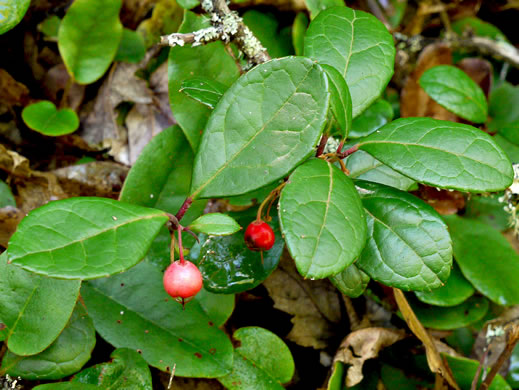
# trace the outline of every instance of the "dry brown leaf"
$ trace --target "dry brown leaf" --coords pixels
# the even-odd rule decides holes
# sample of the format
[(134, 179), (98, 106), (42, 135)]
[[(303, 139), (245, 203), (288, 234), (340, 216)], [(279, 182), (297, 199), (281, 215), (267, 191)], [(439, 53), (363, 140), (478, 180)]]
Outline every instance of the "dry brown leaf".
[(363, 378), (362, 368), (365, 361), (377, 357), (380, 350), (391, 345), (405, 337), (405, 331), (374, 327), (370, 327), (355, 331), (349, 334), (342, 342), (338, 350), (334, 359), (334, 363), (338, 361), (342, 362), (350, 366), (347, 371), (346, 378), (346, 383), (347, 387), (351, 387), (361, 382)]
[(16, 230), (18, 223), (25, 217), (25, 213), (15, 207), (11, 206), (7, 206), (0, 209), (0, 246), (6, 248), (9, 240), (11, 236)]
[(340, 298), (335, 288), (327, 279), (311, 281), (303, 279), (297, 271), (293, 261), (285, 250), (282, 256), (279, 267), (265, 280), (264, 284), (274, 302), (274, 307), (294, 316), (291, 321), (294, 325), (287, 338), (301, 346), (322, 349), (328, 345), (328, 340), (335, 335), (334, 328), (341, 318), (341, 305)]
[(449, 215), (456, 214), (461, 209), (465, 208), (465, 198), (463, 194), (457, 191), (441, 190), (436, 188), (423, 185), (420, 185), (419, 190), (414, 192), (416, 195), (429, 204), (441, 215)]
[(488, 97), (492, 88), (493, 73), (493, 69), (492, 64), (488, 61), (484, 59), (480, 58), (466, 58), (457, 63), (457, 67), (464, 71), (475, 83), (479, 85), (485, 94), (486, 97)]
[[(49, 69), (42, 82), (42, 86), (47, 97), (54, 102), (59, 102), (70, 78), (70, 76), (64, 64), (59, 64)], [(80, 106), (84, 98), (85, 90), (85, 86), (73, 83), (70, 87), (67, 97), (67, 107), (76, 111)]]
[[(224, 390), (225, 388), (215, 379), (194, 378), (174, 377), (171, 386), (170, 390)], [(170, 374), (163, 372), (159, 372), (160, 380), (164, 389), (168, 389)]]
[(29, 91), (27, 87), (23, 84), (16, 81), (8, 72), (3, 69), (0, 69), (0, 103), (6, 104), (8, 106), (13, 106), (26, 105), (29, 100)]
[(420, 322), (413, 311), (403, 293), (400, 289), (393, 288), (395, 299), (398, 305), (399, 309), (407, 324), (413, 333), (425, 346), (428, 365), (432, 372), (439, 374), (456, 390), (460, 390), (453, 377), (451, 370), (441, 357), (438, 351), (434, 340)]
[(443, 44), (430, 44), (421, 53), (418, 59), (416, 67), (407, 78), (406, 82), (401, 94), (401, 117), (430, 117), (438, 119), (456, 121), (457, 116), (442, 107), (428, 96), (418, 83), (419, 79), (426, 70), (435, 66), (445, 64), (449, 65), (452, 64), (452, 56), (450, 48)]

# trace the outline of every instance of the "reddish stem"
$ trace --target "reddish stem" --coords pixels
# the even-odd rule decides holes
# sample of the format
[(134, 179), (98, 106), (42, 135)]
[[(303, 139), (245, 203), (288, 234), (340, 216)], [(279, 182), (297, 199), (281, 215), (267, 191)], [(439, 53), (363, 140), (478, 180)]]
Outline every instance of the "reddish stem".
[(341, 153), (338, 153), (337, 155), (341, 160), (354, 153), (359, 150), (359, 145), (357, 144), (352, 147)]
[(180, 259), (180, 263), (183, 264), (185, 263), (183, 252), (182, 237), (182, 228), (179, 224), (177, 227), (178, 236), (179, 254)]
[(321, 140), (316, 153), (316, 157), (318, 157), (323, 154), (324, 150), (325, 147), (328, 140), (329, 136), (325, 134), (321, 138)]
[(187, 197), (179, 210), (175, 216), (179, 222), (181, 220), (191, 205), (193, 201), (194, 200), (190, 197)]

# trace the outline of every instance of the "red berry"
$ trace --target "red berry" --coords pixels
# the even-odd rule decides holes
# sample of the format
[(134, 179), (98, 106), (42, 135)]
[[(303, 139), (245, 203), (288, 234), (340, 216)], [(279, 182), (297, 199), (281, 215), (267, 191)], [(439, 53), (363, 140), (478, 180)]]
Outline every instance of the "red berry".
[(245, 242), (249, 249), (256, 251), (270, 250), (274, 244), (275, 240), (275, 236), (272, 229), (266, 222), (262, 221), (254, 221), (250, 223), (245, 232)]
[(203, 284), (202, 276), (198, 268), (191, 261), (184, 260), (183, 262), (179, 261), (173, 262), (166, 270), (164, 274), (163, 281), (164, 287), (167, 293), (174, 298), (183, 298), (183, 299), (195, 296), (201, 289)]

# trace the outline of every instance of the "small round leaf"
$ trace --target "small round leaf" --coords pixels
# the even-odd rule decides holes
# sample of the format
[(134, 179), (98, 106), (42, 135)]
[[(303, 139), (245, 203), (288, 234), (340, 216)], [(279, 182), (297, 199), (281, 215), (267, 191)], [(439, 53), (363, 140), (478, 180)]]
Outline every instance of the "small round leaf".
[(58, 110), (52, 102), (48, 101), (42, 101), (25, 107), (22, 113), (22, 117), (27, 126), (36, 131), (48, 136), (58, 136), (73, 133), (79, 126), (79, 120), (77, 114), (72, 110), (67, 108)]

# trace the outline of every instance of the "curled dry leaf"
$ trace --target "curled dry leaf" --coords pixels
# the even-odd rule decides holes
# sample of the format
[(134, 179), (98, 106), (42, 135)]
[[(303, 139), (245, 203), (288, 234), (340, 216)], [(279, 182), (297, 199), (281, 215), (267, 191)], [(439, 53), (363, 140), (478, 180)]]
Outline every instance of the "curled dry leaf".
[(418, 59), (416, 67), (409, 75), (402, 90), (401, 97), (401, 117), (431, 117), (437, 119), (444, 120), (457, 121), (457, 116), (442, 107), (428, 96), (426, 92), (420, 87), (418, 81), (425, 71), (437, 65), (448, 65), (452, 64), (452, 54), (450, 49), (447, 45), (441, 44), (430, 44), (421, 53)]
[(13, 106), (26, 105), (29, 100), (29, 91), (27, 87), (23, 84), (15, 80), (8, 72), (3, 69), (0, 69), (0, 103), (6, 104), (8, 106)]
[(440, 215), (449, 215), (456, 214), (461, 209), (465, 208), (465, 197), (461, 192), (449, 190), (440, 190), (431, 186), (420, 185), (419, 189), (413, 193), (433, 207)]
[(341, 302), (337, 291), (333, 285), (326, 279), (312, 281), (303, 279), (296, 269), (293, 261), (285, 250), (281, 258), (278, 268), (265, 280), (264, 284), (274, 302), (274, 307), (294, 316), (291, 321), (294, 325), (287, 337), (292, 341), (304, 347), (312, 347), (316, 349), (324, 349), (328, 344), (328, 340), (335, 335), (334, 328), (341, 318)]
[(362, 369), (364, 362), (369, 359), (377, 357), (380, 350), (391, 345), (405, 337), (405, 331), (373, 327), (355, 331), (349, 334), (342, 342), (336, 354), (334, 362), (340, 361), (350, 366), (346, 375), (346, 383), (347, 387), (351, 387), (361, 382), (363, 378)]
[(23, 219), (25, 215), (22, 211), (15, 207), (11, 206), (7, 206), (0, 209), (0, 246), (6, 248), (9, 240), (11, 236), (16, 230), (18, 223)]

